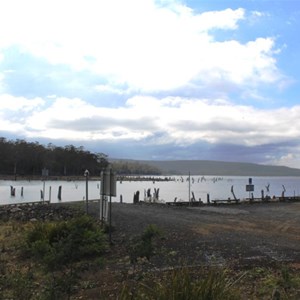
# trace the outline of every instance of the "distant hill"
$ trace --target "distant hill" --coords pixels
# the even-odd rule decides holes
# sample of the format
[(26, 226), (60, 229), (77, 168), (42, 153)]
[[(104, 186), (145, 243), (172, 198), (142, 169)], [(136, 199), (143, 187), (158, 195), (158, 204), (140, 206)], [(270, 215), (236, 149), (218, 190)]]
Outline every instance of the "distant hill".
[(300, 176), (300, 169), (286, 167), (284, 166), (277, 166), (263, 165), (251, 163), (229, 162), (218, 161), (198, 160), (178, 160), (166, 161), (144, 160), (128, 160), (128, 162), (137, 162), (143, 164), (147, 164), (154, 167), (160, 169), (163, 175), (186, 175), (190, 172), (191, 175), (213, 175), (224, 176), (228, 175), (233, 176)]

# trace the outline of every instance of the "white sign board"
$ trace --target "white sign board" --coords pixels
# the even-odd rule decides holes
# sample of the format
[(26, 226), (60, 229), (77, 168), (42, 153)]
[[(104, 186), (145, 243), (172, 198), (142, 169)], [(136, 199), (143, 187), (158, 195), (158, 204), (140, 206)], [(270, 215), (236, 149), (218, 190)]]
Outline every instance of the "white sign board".
[(114, 173), (109, 170), (107, 171), (102, 171), (101, 174), (101, 195), (110, 196), (116, 197), (116, 177)]

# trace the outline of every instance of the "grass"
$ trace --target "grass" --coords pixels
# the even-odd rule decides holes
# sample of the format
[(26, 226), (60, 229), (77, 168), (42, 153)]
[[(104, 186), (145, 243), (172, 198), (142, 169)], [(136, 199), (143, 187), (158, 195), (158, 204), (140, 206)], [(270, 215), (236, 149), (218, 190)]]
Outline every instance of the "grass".
[(135, 263), (137, 262), (139, 258), (145, 258), (149, 261), (151, 257), (154, 253), (154, 239), (158, 237), (162, 234), (158, 227), (154, 224), (150, 224), (144, 231), (141, 235), (142, 236), (135, 237), (131, 242), (129, 248), (129, 252), (131, 263)]
[[(146, 257), (147, 263), (150, 267), (152, 255), (160, 255), (154, 240), (162, 235), (160, 229), (153, 225), (149, 225), (140, 235), (131, 240), (131, 244), (127, 252), (119, 253), (117, 258), (114, 254), (117, 244), (110, 249), (105, 246), (105, 236), (100, 233), (98, 223), (88, 217), (73, 218), (67, 222), (55, 221), (35, 222), (5, 221), (0, 223), (0, 300), (5, 299), (107, 299), (111, 298), (123, 300), (135, 299), (158, 300), (171, 299), (175, 300), (188, 299), (282, 299), (300, 299), (300, 270), (287, 264), (281, 265), (253, 267), (249, 266), (245, 269), (239, 269), (184, 266), (166, 271), (152, 270), (148, 271), (139, 266), (138, 258)], [(111, 255), (107, 259), (105, 250)], [(137, 267), (132, 266), (130, 259)], [(71, 256), (67, 255), (72, 252)]]
[(131, 289), (125, 286), (122, 292), (121, 297), (122, 300), (134, 299), (157, 300), (189, 300), (187, 299), (207, 300), (211, 299), (218, 300), (231, 300), (240, 299), (240, 295), (238, 289), (231, 284), (231, 282), (224, 269), (216, 269), (212, 268), (207, 270), (203, 268), (199, 270), (191, 272), (188, 268), (183, 267), (178, 269), (164, 273), (161, 278), (152, 278), (146, 283), (140, 283), (137, 289)]
[(252, 293), (254, 299), (278, 299), (285, 300), (300, 299), (300, 273), (298, 269), (294, 269), (285, 264), (283, 265), (280, 264), (272, 268), (268, 267), (255, 267), (249, 270), (246, 278), (247, 282), (245, 281), (243, 282), (244, 286), (248, 286), (248, 292)]
[(2, 250), (0, 254), (0, 299), (68, 299), (75, 291), (80, 282), (80, 276), (86, 265), (88, 263), (99, 268), (107, 243), (103, 232), (94, 219), (85, 215), (66, 221), (29, 222), (25, 223), (13, 221), (12, 222), (0, 223), (0, 242), (2, 246)]

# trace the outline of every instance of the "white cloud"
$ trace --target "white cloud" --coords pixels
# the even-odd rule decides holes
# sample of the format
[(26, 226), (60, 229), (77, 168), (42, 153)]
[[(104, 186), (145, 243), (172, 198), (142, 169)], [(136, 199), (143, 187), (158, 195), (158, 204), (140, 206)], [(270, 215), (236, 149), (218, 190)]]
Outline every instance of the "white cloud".
[(7, 94), (0, 94), (0, 113), (4, 111), (27, 112), (35, 110), (38, 110), (41, 106), (45, 104), (44, 100), (40, 98), (28, 99), (24, 97), (15, 97), (11, 95)]
[(16, 134), (21, 135), (28, 135), (28, 132), (26, 128), (26, 122), (28, 117), (30, 117), (34, 110), (37, 114), (46, 102), (41, 98), (27, 99), (23, 97), (16, 97), (6, 94), (0, 94), (0, 127), (1, 131), (5, 132), (5, 131)]
[(0, 72), (0, 94), (3, 92), (4, 88), (3, 80), (4, 78), (4, 74), (1, 74)]
[[(287, 149), (287, 153), (286, 154), (279, 157), (273, 157), (275, 156), (268, 157), (268, 161), (265, 163), (267, 163), (280, 166), (285, 166), (293, 168), (300, 168), (300, 148), (299, 146), (295, 146), (291, 149)], [(293, 152), (288, 152), (291, 151)]]
[(264, 16), (264, 13), (263, 13), (259, 11), (252, 11), (251, 14), (253, 17), (260, 17)]
[[(291, 83), (278, 69), (276, 58), (280, 53), (274, 37), (260, 37), (249, 39), (243, 35), (243, 43), (235, 37), (241, 34), (240, 27), (267, 15), (259, 11), (248, 12), (242, 8), (198, 13), (176, 0), (112, 0), (108, 1), (84, 0), (11, 0), (0, 2), (0, 64), (5, 61), (9, 47), (14, 47), (14, 55), (25, 54), (29, 69), (32, 60), (37, 71), (33, 76), (34, 84), (43, 83), (30, 91), (30, 86), (16, 88), (19, 95), (23, 89), (30, 94), (38, 93), (46, 86), (50, 96), (32, 98), (16, 97), (4, 92), (7, 84), (19, 83), (26, 72), (26, 67), (19, 73), (17, 62), (7, 64), (7, 70), (0, 70), (0, 130), (21, 134), (25, 137), (88, 141), (133, 140), (159, 144), (174, 143), (181, 145), (191, 145), (201, 142), (216, 144), (226, 143), (244, 146), (255, 146), (299, 140), (300, 135), (300, 106), (274, 109), (263, 109), (233, 104), (228, 90), (238, 93), (242, 100), (252, 98), (260, 101), (273, 100), (260, 94), (261, 88), (273, 86), (280, 89)], [(112, 94), (117, 95), (116, 99), (129, 98), (124, 106), (120, 103), (119, 107), (101, 107), (101, 98), (95, 101), (95, 92), (105, 96), (108, 102)], [(92, 88), (85, 95), (93, 97), (94, 104), (89, 104), (88, 99), (78, 94), (76, 99), (64, 95), (75, 95), (85, 84)], [(274, 162), (296, 163), (297, 153), (271, 159)], [(191, 95), (196, 91), (197, 95), (189, 98), (165, 96), (170, 95)], [(56, 88), (56, 83), (66, 77), (71, 80)], [(52, 77), (60, 80), (45, 83), (46, 76), (49, 81)], [(69, 68), (81, 72), (70, 75)], [(47, 61), (52, 70), (47, 74)], [(43, 68), (39, 70), (39, 62), (43, 62)], [(225, 36), (218, 41), (223, 32)], [(12, 85), (7, 90), (13, 91)], [(54, 68), (58, 64), (65, 65)], [(43, 73), (45, 77), (39, 80)], [(68, 84), (68, 91), (64, 90)]]
[(66, 64), (77, 70), (88, 70), (105, 77), (115, 84), (125, 84), (134, 89), (148, 91), (170, 90), (185, 86), (192, 80), (198, 79), (204, 82), (225, 79), (241, 85), (256, 82), (274, 82), (280, 79), (279, 73), (276, 68), (272, 50), (275, 42), (269, 38), (262, 38), (243, 44), (236, 41), (216, 42), (210, 29), (235, 30), (238, 26), (239, 21), (245, 19), (245, 11), (242, 9), (205, 12), (200, 14), (175, 1), (133, 0), (115, 0), (107, 1), (89, 0), (65, 1), (11, 0), (0, 4), (0, 46), (19, 45), (23, 50), (44, 58), (53, 64)]
[(222, 11), (215, 11), (205, 12), (195, 17), (195, 18), (197, 22), (196, 22), (200, 31), (207, 31), (213, 29), (236, 29), (238, 21), (244, 19), (245, 11), (244, 9), (240, 8), (235, 10), (231, 9), (227, 9)]
[[(193, 98), (189, 99), (178, 97), (167, 97), (160, 99), (154, 97), (136, 96), (129, 99), (124, 107), (107, 108), (90, 104), (79, 98), (60, 98), (53, 96), (49, 100), (35, 99), (28, 99), (10, 96), (6, 98), (2, 96), (0, 100), (0, 127), (2, 132), (9, 132), (18, 134), (28, 138), (60, 139), (66, 141), (102, 141), (106, 142), (117, 141), (137, 141), (162, 145), (171, 143), (183, 146), (191, 145), (204, 142), (212, 145), (223, 144), (228, 144), (246, 147), (253, 147), (274, 144), (282, 145), (289, 153), (280, 157), (266, 157), (267, 163), (280, 164), (295, 167), (300, 167), (297, 160), (300, 155), (300, 147), (294, 142), (300, 139), (300, 105), (289, 108), (269, 109), (260, 109), (248, 106), (234, 105), (223, 99), (210, 100)], [(290, 147), (291, 142), (294, 146), (291, 151)]]
[(113, 86), (115, 85), (109, 84), (100, 84), (102, 85), (97, 85), (95, 86), (95, 90), (100, 92), (103, 93), (111, 93), (121, 95), (125, 95), (131, 93), (129, 92), (133, 92), (129, 89), (124, 89)]
[[(214, 101), (202, 99), (185, 99), (178, 97), (168, 97), (161, 99), (153, 97), (136, 96), (129, 99), (125, 107), (108, 108), (91, 105), (80, 99), (57, 98), (52, 100), (47, 106), (41, 106), (44, 102), (40, 99), (26, 100), (22, 98), (9, 98), (9, 107), (6, 101), (0, 101), (0, 116), (2, 120), (2, 130), (8, 130), (13, 124), (13, 120), (17, 127), (21, 121), (27, 131), (26, 135), (40, 137), (85, 140), (133, 139), (140, 140), (163, 133), (160, 143), (172, 142), (179, 144), (191, 144), (203, 141), (210, 143), (227, 143), (248, 146), (254, 146), (272, 143), (282, 143), (300, 139), (300, 106), (295, 106), (291, 108), (269, 109), (262, 109), (246, 106), (235, 106), (219, 98)], [(9, 121), (5, 117), (8, 107), (10, 111), (10, 121), (9, 126), (4, 123)], [(34, 107), (40, 108), (34, 111)]]

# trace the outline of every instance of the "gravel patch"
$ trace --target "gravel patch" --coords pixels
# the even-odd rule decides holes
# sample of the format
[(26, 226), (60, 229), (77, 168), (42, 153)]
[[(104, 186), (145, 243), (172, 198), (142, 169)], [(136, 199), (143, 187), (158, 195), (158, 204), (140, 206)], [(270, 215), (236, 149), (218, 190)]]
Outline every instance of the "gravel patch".
[(191, 207), (187, 209), (189, 209), (202, 211), (207, 212), (211, 212), (221, 214), (239, 215), (240, 214), (249, 214), (249, 211), (244, 210), (240, 209), (231, 208), (217, 207), (213, 207), (209, 206), (211, 207)]

